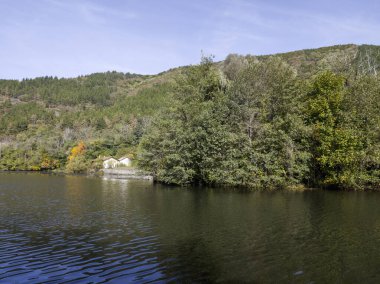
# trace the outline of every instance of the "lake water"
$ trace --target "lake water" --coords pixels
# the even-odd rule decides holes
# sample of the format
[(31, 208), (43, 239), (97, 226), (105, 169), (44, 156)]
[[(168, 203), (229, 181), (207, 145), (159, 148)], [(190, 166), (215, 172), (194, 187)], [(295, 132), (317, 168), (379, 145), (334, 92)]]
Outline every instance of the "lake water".
[(57, 176), (33, 174), (0, 173), (0, 283), (142, 283), (175, 281), (207, 282), (296, 283), (380, 283), (380, 192), (339, 192), (317, 191), (295, 192), (242, 192), (218, 189), (187, 189), (154, 185), (144, 181), (109, 180), (79, 176)]

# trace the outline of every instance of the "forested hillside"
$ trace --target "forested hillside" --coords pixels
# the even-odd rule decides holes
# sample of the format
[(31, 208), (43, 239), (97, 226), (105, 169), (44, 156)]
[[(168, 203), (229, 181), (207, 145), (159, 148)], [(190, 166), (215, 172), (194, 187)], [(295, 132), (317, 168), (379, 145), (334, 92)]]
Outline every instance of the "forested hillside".
[[(94, 74), (70, 79), (61, 79), (49, 77), (21, 80), (0, 80), (0, 169), (13, 170), (42, 170), (61, 169), (73, 172), (80, 172), (100, 167), (99, 157), (111, 155), (121, 156), (126, 154), (134, 156), (137, 145), (151, 118), (158, 110), (166, 107), (169, 103), (170, 92), (173, 82), (171, 78), (172, 74), (162, 74), (158, 76), (145, 76), (112, 72)], [(80, 142), (84, 143), (86, 149), (85, 154), (79, 161), (73, 159), (74, 165), (69, 165), (68, 158), (72, 149)]]
[(62, 170), (73, 172), (95, 170), (101, 166), (101, 157), (111, 155), (117, 156), (128, 155), (138, 160), (141, 167), (153, 173), (159, 181), (176, 184), (201, 184), (239, 186), (252, 188), (317, 187), (334, 187), (359, 189), (378, 188), (380, 184), (380, 79), (378, 73), (380, 65), (380, 46), (343, 45), (267, 56), (251, 56), (229, 55), (223, 62), (213, 63), (211, 58), (203, 58), (200, 65), (178, 68), (153, 76), (107, 72), (67, 79), (49, 77), (21, 80), (0, 80), (0, 170)]

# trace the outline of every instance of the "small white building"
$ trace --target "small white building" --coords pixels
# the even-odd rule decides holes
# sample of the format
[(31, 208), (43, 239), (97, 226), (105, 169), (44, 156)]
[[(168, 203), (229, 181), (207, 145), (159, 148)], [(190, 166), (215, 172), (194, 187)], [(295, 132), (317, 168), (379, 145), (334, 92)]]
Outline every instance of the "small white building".
[(111, 157), (112, 158), (108, 158), (104, 159), (103, 164), (103, 168), (107, 169), (112, 168), (114, 168), (118, 166), (119, 161)]
[(128, 167), (132, 165), (132, 163), (131, 159), (130, 159), (127, 157), (122, 157), (117, 161), (119, 162), (118, 166), (123, 166)]

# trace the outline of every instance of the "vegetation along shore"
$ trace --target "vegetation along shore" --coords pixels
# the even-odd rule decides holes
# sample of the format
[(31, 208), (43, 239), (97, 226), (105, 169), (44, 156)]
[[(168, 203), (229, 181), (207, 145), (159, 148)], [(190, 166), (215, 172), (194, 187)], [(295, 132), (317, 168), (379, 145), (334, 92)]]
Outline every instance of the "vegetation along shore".
[(49, 77), (21, 80), (0, 80), (0, 170), (30, 170), (37, 171), (54, 170), (72, 173), (96, 171), (102, 168), (103, 158), (109, 156), (127, 156), (136, 162), (138, 168), (152, 174), (157, 181), (170, 184), (201, 184), (215, 186), (232, 186), (256, 189), (272, 189), (310, 187), (366, 190), (380, 188), (380, 76), (380, 47), (365, 45), (342, 45), (267, 56), (251, 56), (229, 55), (223, 62), (213, 62), (210, 57), (203, 58), (199, 65), (176, 68), (156, 75), (142, 75), (113, 72), (99, 73), (70, 79)]

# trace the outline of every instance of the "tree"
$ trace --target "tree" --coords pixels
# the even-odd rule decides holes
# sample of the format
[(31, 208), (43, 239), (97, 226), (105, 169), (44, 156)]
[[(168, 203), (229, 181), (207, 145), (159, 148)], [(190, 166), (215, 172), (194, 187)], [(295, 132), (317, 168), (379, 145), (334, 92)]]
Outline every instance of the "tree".
[(67, 164), (66, 165), (66, 171), (72, 173), (77, 173), (84, 172), (88, 170), (88, 166), (89, 164), (85, 157), (86, 146), (84, 142), (80, 141), (78, 144), (71, 149)]
[(235, 79), (238, 76), (240, 72), (248, 66), (248, 60), (243, 56), (235, 54), (229, 54), (224, 60), (222, 69), (227, 78), (231, 80)]
[(213, 184), (242, 185), (247, 183), (247, 177), (240, 173), (238, 164), (248, 140), (233, 131), (230, 122), (230, 112), (227, 101), (226, 87), (219, 71), (213, 64), (210, 58), (203, 58), (200, 65), (190, 67), (178, 82), (175, 94), (175, 103), (170, 111), (162, 116), (158, 121), (154, 122), (151, 128), (143, 138), (140, 145), (139, 165), (152, 172), (158, 180), (168, 183), (181, 184)]
[(246, 135), (250, 145), (250, 159), (252, 164), (259, 172), (255, 182), (261, 187), (271, 188), (282, 187), (302, 183), (307, 177), (308, 172), (307, 129), (302, 118), (302, 91), (303, 87), (296, 78), (296, 71), (279, 58), (272, 57), (262, 62), (250, 62), (247, 68), (243, 69), (232, 83), (229, 92), (229, 97), (236, 127), (240, 129), (241, 133)]
[(380, 133), (379, 129), (380, 121), (380, 82), (379, 77), (371, 75), (361, 75), (349, 86), (343, 106), (344, 114), (344, 120), (348, 127), (353, 130), (360, 139), (362, 146), (361, 151), (356, 154), (360, 155), (360, 163), (356, 179), (357, 186), (363, 189), (370, 188), (379, 188), (380, 184)]
[(342, 118), (342, 105), (344, 98), (344, 83), (346, 79), (329, 71), (320, 74), (313, 82), (311, 90), (308, 94), (308, 103), (306, 113), (307, 121), (312, 127), (312, 131), (311, 152), (313, 156), (311, 168), (313, 169), (313, 184), (321, 186), (333, 186), (344, 187), (355, 186), (355, 176), (359, 162), (359, 154), (362, 145), (358, 136), (354, 131), (346, 127)]
[(70, 161), (76, 158), (77, 156), (82, 155), (83, 155), (86, 149), (86, 146), (83, 141), (80, 141), (78, 144), (71, 149), (70, 154), (68, 158), (69, 162)]

